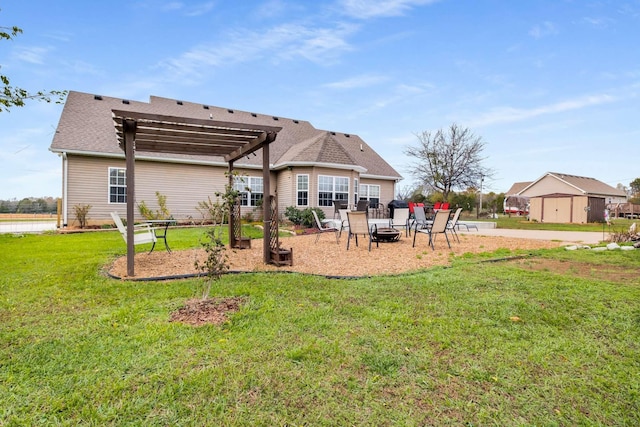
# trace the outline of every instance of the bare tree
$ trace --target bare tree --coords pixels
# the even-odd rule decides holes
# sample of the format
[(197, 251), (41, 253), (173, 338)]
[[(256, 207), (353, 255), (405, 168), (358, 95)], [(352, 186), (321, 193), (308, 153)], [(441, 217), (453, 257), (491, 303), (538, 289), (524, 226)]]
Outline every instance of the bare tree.
[(408, 200), (413, 192), (415, 190), (409, 185), (404, 185), (401, 187), (396, 188), (396, 200)]
[(481, 180), (492, 177), (493, 171), (483, 167), (481, 153), (484, 149), (485, 143), (481, 137), (477, 136), (468, 128), (463, 128), (454, 123), (445, 130), (441, 129), (433, 133), (426, 131), (416, 135), (419, 141), (418, 146), (409, 146), (404, 153), (412, 158), (413, 172), (414, 177), (426, 187), (443, 194), (445, 201), (450, 192), (457, 188), (476, 188)]

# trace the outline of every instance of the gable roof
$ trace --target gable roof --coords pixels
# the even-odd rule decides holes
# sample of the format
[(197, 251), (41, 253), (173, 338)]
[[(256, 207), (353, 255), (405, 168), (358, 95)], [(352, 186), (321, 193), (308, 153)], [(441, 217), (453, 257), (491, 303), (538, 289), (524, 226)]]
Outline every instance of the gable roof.
[[(316, 129), (309, 121), (291, 119), (152, 96), (149, 103), (95, 95), (71, 90), (68, 95), (50, 148), (52, 152), (104, 157), (124, 158), (123, 151), (119, 148), (112, 115), (113, 110), (127, 111), (189, 118), (193, 119), (252, 124), (282, 128), (274, 142), (270, 144), (270, 164), (273, 169), (283, 169), (289, 166), (308, 164), (359, 171), (363, 176), (370, 176), (382, 179), (397, 180), (403, 177), (358, 136)], [(138, 151), (135, 157), (139, 159), (172, 162), (227, 165), (222, 156), (206, 155), (155, 153)], [(234, 163), (236, 167), (262, 169), (261, 155), (242, 158)]]
[(347, 151), (337, 140), (332, 132), (325, 132), (314, 136), (291, 147), (279, 160), (279, 162), (291, 165), (296, 164), (302, 165), (322, 163), (329, 165), (345, 165), (363, 171), (364, 173), (365, 169), (357, 165), (354, 159)]
[(553, 172), (547, 172), (546, 174), (531, 183), (520, 191), (518, 194), (524, 194), (542, 180), (548, 177), (570, 186), (574, 188), (585, 195), (594, 196), (606, 196), (627, 197), (626, 193), (622, 190), (617, 189), (594, 178)]
[(527, 187), (533, 182), (529, 181), (526, 181), (528, 182), (518, 182), (514, 183), (511, 187), (505, 194), (506, 195), (518, 195), (521, 191)]

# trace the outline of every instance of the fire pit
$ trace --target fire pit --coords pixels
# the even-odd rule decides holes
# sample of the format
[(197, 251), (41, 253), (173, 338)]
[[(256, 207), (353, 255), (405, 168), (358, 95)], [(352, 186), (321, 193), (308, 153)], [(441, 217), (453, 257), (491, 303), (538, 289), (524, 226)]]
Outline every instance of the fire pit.
[(400, 231), (392, 228), (377, 228), (373, 233), (373, 238), (379, 242), (395, 242), (399, 240), (400, 235)]

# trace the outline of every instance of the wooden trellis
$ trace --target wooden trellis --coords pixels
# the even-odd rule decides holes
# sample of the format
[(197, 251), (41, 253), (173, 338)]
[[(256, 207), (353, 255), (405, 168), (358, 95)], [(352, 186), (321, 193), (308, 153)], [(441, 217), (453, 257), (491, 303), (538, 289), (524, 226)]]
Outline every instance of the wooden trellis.
[(287, 265), (293, 265), (293, 248), (286, 249), (280, 248), (279, 236), (278, 213), (277, 196), (269, 196), (269, 207), (272, 219), (269, 231), (269, 243), (271, 258), (270, 262), (278, 266)]
[(230, 216), (231, 231), (230, 240), (230, 245), (232, 248), (243, 249), (251, 247), (251, 242), (250, 238), (246, 237), (242, 237), (241, 209), (240, 199), (241, 198), (237, 198), (234, 203), (231, 209)]

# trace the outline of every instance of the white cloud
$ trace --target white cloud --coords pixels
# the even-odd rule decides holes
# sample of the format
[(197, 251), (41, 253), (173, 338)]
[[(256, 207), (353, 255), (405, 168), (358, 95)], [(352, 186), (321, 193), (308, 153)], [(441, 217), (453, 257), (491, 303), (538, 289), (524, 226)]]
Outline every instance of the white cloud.
[(179, 10), (183, 8), (184, 7), (184, 3), (180, 2), (171, 2), (164, 4), (161, 8), (162, 11), (166, 11), (169, 12)]
[(206, 14), (214, 8), (215, 4), (214, 2), (207, 2), (202, 4), (192, 5), (186, 9), (185, 14), (187, 16), (193, 17), (194, 16), (200, 16)]
[(367, 19), (381, 17), (399, 16), (404, 14), (411, 9), (415, 7), (433, 3), (438, 0), (340, 0), (339, 6), (343, 13), (349, 16), (360, 19)]
[(21, 48), (17, 49), (15, 55), (19, 60), (33, 64), (37, 64), (40, 65), (45, 63), (45, 58), (47, 54), (52, 50), (48, 47), (29, 47), (27, 48)]
[(262, 18), (273, 17), (278, 16), (289, 8), (294, 7), (293, 5), (288, 5), (281, 0), (269, 0), (264, 3), (256, 8), (254, 15)]
[(535, 26), (529, 31), (529, 35), (537, 39), (557, 34), (558, 31), (555, 25), (552, 22), (546, 21), (541, 24)]
[(211, 1), (203, 3), (195, 4), (185, 4), (184, 2), (174, 1), (172, 2), (168, 2), (159, 8), (164, 12), (172, 12), (181, 11), (184, 16), (199, 16), (207, 13), (212, 10), (215, 6), (215, 2)]
[(288, 24), (279, 26), (265, 32), (247, 32), (236, 30), (228, 40), (221, 40), (215, 43), (202, 44), (195, 47), (175, 58), (171, 58), (161, 63), (160, 67), (165, 69), (175, 78), (192, 78), (199, 79), (201, 73), (213, 67), (220, 67), (249, 62), (258, 62), (266, 59), (279, 61), (296, 59), (301, 57), (313, 62), (320, 63), (330, 62), (342, 53), (351, 49), (345, 38), (355, 30), (354, 26), (342, 25), (332, 28), (310, 28), (299, 25)]
[(610, 18), (602, 17), (595, 18), (593, 17), (584, 17), (581, 21), (586, 24), (595, 28), (601, 29), (606, 28), (611, 24), (614, 22)]
[(340, 81), (329, 83), (323, 86), (334, 89), (350, 89), (368, 87), (372, 86), (377, 85), (388, 80), (388, 78), (384, 76), (374, 75), (361, 75)]
[(470, 121), (475, 126), (480, 126), (501, 123), (521, 121), (543, 115), (558, 113), (614, 102), (616, 98), (610, 95), (604, 94), (599, 95), (591, 95), (547, 105), (528, 109), (523, 109), (508, 107), (496, 108)]

